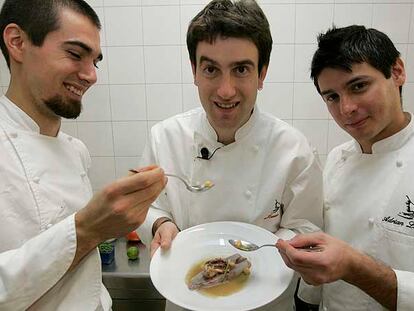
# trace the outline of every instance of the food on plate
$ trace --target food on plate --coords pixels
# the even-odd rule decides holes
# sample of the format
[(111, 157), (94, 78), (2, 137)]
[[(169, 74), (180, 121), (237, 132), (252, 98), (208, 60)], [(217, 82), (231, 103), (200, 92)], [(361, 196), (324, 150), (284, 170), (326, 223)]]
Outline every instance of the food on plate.
[[(187, 285), (190, 290), (203, 290), (211, 288), (218, 288), (217, 290), (210, 292), (205, 292), (203, 293), (214, 295), (227, 295), (235, 292), (241, 289), (248, 278), (250, 274), (251, 262), (246, 258), (238, 254), (233, 255), (225, 258), (214, 258), (203, 262), (190, 270), (187, 280)], [(232, 287), (230, 283), (234, 283)], [(222, 287), (226, 284), (226, 288)]]

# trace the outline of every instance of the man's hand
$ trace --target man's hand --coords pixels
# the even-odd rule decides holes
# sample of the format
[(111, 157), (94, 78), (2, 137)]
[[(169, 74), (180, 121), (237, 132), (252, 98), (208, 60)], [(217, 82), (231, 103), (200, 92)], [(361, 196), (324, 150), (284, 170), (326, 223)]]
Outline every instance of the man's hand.
[[(297, 235), (289, 241), (280, 240), (275, 244), (287, 266), (299, 272), (303, 278), (308, 284), (315, 285), (319, 285), (332, 282), (345, 277), (350, 273), (351, 267), (351, 262), (355, 256), (356, 251), (352, 249), (349, 245), (342, 241), (334, 238), (322, 232), (306, 234)], [(310, 246), (319, 248), (322, 250), (309, 252), (302, 249)]]
[(168, 250), (171, 246), (172, 240), (175, 238), (179, 231), (177, 227), (173, 222), (169, 221), (160, 225), (156, 231), (154, 235), (154, 237), (150, 245), (150, 248), (151, 258), (155, 252), (160, 246), (162, 250)]
[(75, 217), (78, 245), (77, 252), (73, 266), (77, 264), (76, 259), (80, 260), (84, 256), (101, 242), (110, 238), (120, 237), (135, 229), (144, 222), (146, 216), (151, 203), (156, 199), (166, 184), (166, 178), (162, 169), (155, 166), (150, 166), (139, 170), (139, 174), (135, 174), (118, 180), (107, 186), (93, 197), (86, 207), (76, 213)]
[[(312, 285), (319, 285), (336, 281), (341, 279), (351, 284), (356, 286), (390, 310), (396, 310), (397, 300), (397, 281), (395, 273), (391, 268), (381, 263), (369, 256), (358, 251), (343, 241), (323, 233), (302, 234), (298, 235), (289, 241), (278, 240), (276, 245), (286, 265), (291, 268), (300, 273), (303, 279), (308, 283)], [(321, 251), (309, 252), (299, 248), (311, 247), (311, 246), (321, 248)]]

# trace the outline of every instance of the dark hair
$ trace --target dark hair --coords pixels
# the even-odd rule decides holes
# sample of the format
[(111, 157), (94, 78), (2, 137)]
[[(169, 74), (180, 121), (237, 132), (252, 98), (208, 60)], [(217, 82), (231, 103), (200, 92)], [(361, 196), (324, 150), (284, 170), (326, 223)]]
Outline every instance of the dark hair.
[[(324, 34), (318, 35), (318, 48), (313, 57), (311, 68), (311, 77), (319, 93), (318, 77), (324, 68), (338, 68), (350, 72), (352, 71), (352, 65), (356, 63), (361, 63), (365, 62), (381, 72), (388, 79), (391, 75), (391, 69), (400, 55), (399, 51), (395, 47), (393, 43), (387, 35), (375, 29), (357, 25), (351, 25), (351, 26), (340, 28), (333, 27)], [(399, 88), (401, 93), (402, 87)]]
[(6, 0), (0, 12), (0, 47), (6, 60), (8, 66), (10, 69), (10, 63), (9, 54), (3, 38), (3, 34), (4, 30), (8, 24), (13, 23), (19, 25), (31, 41), (36, 46), (41, 46), (46, 36), (51, 32), (59, 29), (59, 8), (68, 8), (89, 18), (92, 23), (99, 29), (101, 29), (101, 24), (99, 18), (94, 10), (83, 0)]
[(262, 10), (254, 0), (213, 0), (201, 11), (192, 19), (188, 28), (187, 35), (187, 46), (191, 62), (196, 65), (196, 49), (199, 42), (204, 41), (211, 43), (215, 41), (218, 36), (226, 38), (231, 37), (242, 38), (246, 38), (252, 41), (258, 49), (259, 55), (258, 68), (260, 72), (264, 65), (268, 66), (272, 47), (272, 38), (268, 21)]

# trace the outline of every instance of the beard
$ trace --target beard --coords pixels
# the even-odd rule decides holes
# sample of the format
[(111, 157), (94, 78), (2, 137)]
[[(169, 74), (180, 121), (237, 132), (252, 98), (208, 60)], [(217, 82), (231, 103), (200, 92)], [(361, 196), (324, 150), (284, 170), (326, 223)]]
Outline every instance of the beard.
[(70, 99), (64, 100), (62, 96), (57, 95), (53, 97), (44, 101), (45, 106), (49, 108), (55, 115), (68, 119), (76, 119), (80, 114), (82, 110), (82, 105), (81, 101), (78, 101)]

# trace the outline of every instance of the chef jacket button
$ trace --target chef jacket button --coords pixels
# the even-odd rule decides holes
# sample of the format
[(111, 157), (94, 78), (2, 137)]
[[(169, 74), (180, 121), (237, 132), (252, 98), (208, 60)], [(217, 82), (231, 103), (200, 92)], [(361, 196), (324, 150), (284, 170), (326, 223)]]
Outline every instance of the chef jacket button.
[(347, 157), (343, 155), (341, 158), (342, 161), (345, 162), (347, 158), (345, 158)]
[(257, 145), (253, 146), (253, 150), (254, 152), (258, 152), (259, 151), (259, 147), (260, 146)]
[(372, 217), (371, 216), (368, 220), (370, 226), (372, 226), (374, 223), (374, 218)]
[(325, 211), (329, 210), (330, 208), (330, 206), (329, 205), (325, 205), (324, 207)]
[(46, 229), (50, 229), (52, 226), (53, 225), (49, 223), (48, 225), (47, 223)]
[(403, 162), (399, 160), (397, 161), (396, 162), (396, 166), (398, 167), (402, 167), (403, 163)]
[(33, 180), (34, 183), (38, 184), (40, 182), (40, 178), (38, 177), (34, 177)]
[(81, 177), (85, 177), (86, 175), (86, 171), (85, 173), (84, 171), (80, 173), (80, 175)]
[(323, 307), (323, 311), (328, 311), (328, 309), (325, 305), (325, 307)]
[(245, 196), (248, 198), (250, 198), (252, 195), (251, 191), (247, 190), (245, 193)]
[(19, 135), (15, 132), (11, 132), (10, 135), (11, 138), (17, 138), (18, 136)]

